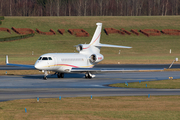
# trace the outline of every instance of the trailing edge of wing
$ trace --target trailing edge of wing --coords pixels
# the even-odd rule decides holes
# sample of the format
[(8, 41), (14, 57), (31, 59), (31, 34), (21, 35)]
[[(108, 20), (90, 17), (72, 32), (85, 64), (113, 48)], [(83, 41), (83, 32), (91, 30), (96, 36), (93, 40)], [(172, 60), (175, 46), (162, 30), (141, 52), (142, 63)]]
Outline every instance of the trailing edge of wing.
[(121, 46), (115, 45), (103, 44), (99, 44), (95, 46), (98, 47), (108, 47), (121, 48), (131, 48), (133, 47), (125, 46)]
[[(17, 64), (13, 64), (9, 63), (8, 59), (8, 55), (6, 55), (6, 65), (13, 66), (26, 68), (26, 70), (28, 70), (37, 69), (33, 66), (35, 65), (31, 65)], [(17, 68), (17, 70), (22, 70), (18, 68)]]
[(161, 71), (165, 69), (130, 69), (116, 68), (118, 69), (110, 68), (73, 68), (72, 67), (71, 72), (128, 72), (143, 71)]

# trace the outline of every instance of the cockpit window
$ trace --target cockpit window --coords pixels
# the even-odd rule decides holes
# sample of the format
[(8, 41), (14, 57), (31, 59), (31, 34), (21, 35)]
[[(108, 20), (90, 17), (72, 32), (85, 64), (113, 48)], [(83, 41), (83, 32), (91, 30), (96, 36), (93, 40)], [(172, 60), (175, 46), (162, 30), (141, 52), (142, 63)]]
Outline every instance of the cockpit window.
[(41, 57), (37, 60), (52, 60), (52, 58), (50, 57)]
[(42, 60), (48, 60), (48, 58), (47, 57), (43, 57)]
[(43, 58), (41, 57), (40, 56), (38, 60), (41, 60)]
[(52, 58), (50, 57), (47, 58), (50, 60), (52, 60)]

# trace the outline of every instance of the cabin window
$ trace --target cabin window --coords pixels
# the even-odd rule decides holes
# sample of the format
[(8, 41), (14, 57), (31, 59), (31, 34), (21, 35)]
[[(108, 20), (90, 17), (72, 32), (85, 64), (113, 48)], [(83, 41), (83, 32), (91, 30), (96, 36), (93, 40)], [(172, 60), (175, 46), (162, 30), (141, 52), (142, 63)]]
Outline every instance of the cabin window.
[(64, 59), (60, 59), (63, 61), (84, 61), (83, 58), (62, 58)]

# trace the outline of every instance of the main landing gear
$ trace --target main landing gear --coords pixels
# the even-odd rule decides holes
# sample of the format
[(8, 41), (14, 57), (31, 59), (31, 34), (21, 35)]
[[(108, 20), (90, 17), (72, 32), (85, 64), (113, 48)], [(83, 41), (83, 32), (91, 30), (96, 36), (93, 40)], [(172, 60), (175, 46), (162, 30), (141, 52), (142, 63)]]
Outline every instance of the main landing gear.
[(85, 78), (87, 78), (91, 79), (95, 77), (95, 75), (93, 75), (89, 72), (88, 71), (85, 75)]
[(58, 71), (57, 76), (59, 78), (64, 78), (64, 73), (59, 73)]
[[(62, 73), (56, 72), (58, 73), (54, 73), (58, 75), (56, 76), (59, 78), (64, 78), (64, 73)], [(43, 71), (44, 73), (43, 79), (46, 80), (47, 80), (48, 72), (49, 71)]]

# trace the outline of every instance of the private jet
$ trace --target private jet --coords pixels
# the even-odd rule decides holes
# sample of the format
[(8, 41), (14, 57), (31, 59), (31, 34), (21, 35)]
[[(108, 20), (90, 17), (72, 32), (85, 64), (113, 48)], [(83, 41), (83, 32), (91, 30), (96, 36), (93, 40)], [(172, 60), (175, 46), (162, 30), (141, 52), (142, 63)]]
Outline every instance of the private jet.
[[(132, 71), (132, 70), (119, 69), (107, 68), (108, 69), (102, 68), (93, 68), (94, 66), (95, 65), (100, 62), (104, 59), (104, 57), (100, 52), (101, 47), (105, 47), (122, 48), (131, 48), (133, 47), (115, 45), (103, 44), (100, 43), (101, 32), (102, 28), (102, 23), (96, 23), (97, 27), (90, 43), (88, 44), (82, 44), (76, 45), (76, 51), (77, 49), (78, 53), (49, 53), (41, 55), (35, 63), (34, 65), (10, 64), (8, 60), (8, 56), (6, 56), (6, 65), (16, 66), (29, 68), (32, 69), (36, 69), (42, 71), (44, 74), (43, 80), (47, 80), (47, 78), (49, 71), (52, 71), (56, 73), (58, 78), (64, 78), (64, 73), (85, 73), (85, 78), (93, 78), (96, 76), (91, 73), (102, 72), (115, 72)], [(136, 71), (137, 70), (133, 70), (134, 71)]]

